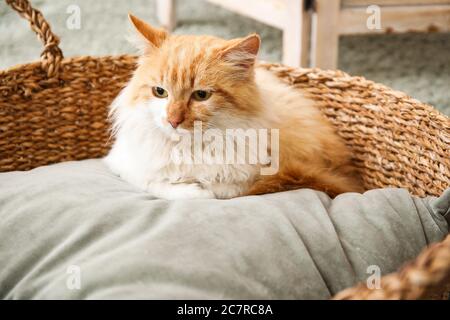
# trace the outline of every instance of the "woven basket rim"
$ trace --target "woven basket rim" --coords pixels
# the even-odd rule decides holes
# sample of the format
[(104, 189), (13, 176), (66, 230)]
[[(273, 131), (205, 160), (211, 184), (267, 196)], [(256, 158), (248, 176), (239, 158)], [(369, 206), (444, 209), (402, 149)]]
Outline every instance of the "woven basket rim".
[[(299, 74), (312, 74), (320, 72), (328, 73), (330, 76), (342, 79), (347, 78), (352, 81), (357, 80), (365, 82), (372, 86), (376, 86), (390, 93), (395, 96), (399, 96), (407, 99), (414, 103), (418, 103), (427, 106), (428, 111), (435, 113), (435, 116), (442, 117), (448, 121), (450, 121), (450, 117), (445, 114), (431, 104), (418, 100), (407, 93), (390, 87), (382, 83), (377, 82), (360, 75), (352, 75), (339, 69), (333, 70), (329, 69), (297, 67), (290, 67), (278, 62), (271, 62), (258, 59), (257, 66), (266, 67), (270, 66), (283, 68), (289, 70), (289, 72), (299, 72)], [(139, 55), (124, 53), (126, 54), (110, 55), (85, 55), (66, 57), (61, 60), (61, 68), (66, 65), (79, 61), (88, 60), (107, 59), (111, 59), (111, 60), (131, 58), (137, 59)], [(7, 76), (8, 73), (20, 72), (22, 70), (28, 68), (40, 68), (41, 63), (38, 59), (27, 63), (22, 63), (11, 66), (4, 69), (0, 70), (0, 77)]]
[[(61, 66), (69, 64), (78, 61), (84, 60), (109, 59), (127, 58), (134, 57), (134, 58), (138, 57), (137, 55), (127, 54), (121, 54), (117, 55), (87, 55), (73, 56), (61, 59)], [(42, 61), (36, 60), (28, 62), (22, 63), (18, 63), (0, 70), (0, 76), (5, 76), (7, 73), (20, 71), (20, 69), (33, 67), (34, 68), (40, 68)], [(41, 71), (44, 72), (44, 70)]]
[(370, 85), (378, 87), (378, 88), (395, 96), (405, 98), (411, 101), (411, 103), (418, 103), (427, 107), (430, 110), (426, 110), (434, 112), (439, 116), (443, 116), (445, 119), (450, 121), (450, 116), (448, 116), (432, 105), (413, 97), (409, 94), (405, 92), (391, 87), (385, 84), (368, 79), (364, 76), (360, 75), (352, 75), (342, 70), (338, 69), (323, 69), (315, 67), (310, 68), (300, 67), (293, 67), (287, 66), (281, 63), (276, 63), (264, 61), (259, 61), (259, 65), (265, 67), (278, 67), (283, 68), (290, 73), (300, 70), (305, 74), (312, 73), (322, 73), (324, 72), (330, 75), (335, 75), (334, 77), (342, 79), (347, 77), (349, 81), (353, 80), (359, 80), (365, 82)]

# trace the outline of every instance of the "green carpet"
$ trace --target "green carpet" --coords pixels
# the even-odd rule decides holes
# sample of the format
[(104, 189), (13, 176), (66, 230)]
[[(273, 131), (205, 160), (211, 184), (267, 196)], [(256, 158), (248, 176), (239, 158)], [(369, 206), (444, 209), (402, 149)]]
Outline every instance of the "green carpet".
[[(399, 35), (342, 37), (340, 42), (339, 59), (339, 68), (353, 75), (360, 75), (407, 93), (416, 99), (431, 104), (450, 116), (450, 34), (405, 34)], [(135, 52), (125, 39), (131, 31), (127, 19), (127, 13), (131, 12), (154, 24), (158, 23), (155, 14), (155, 4), (153, 0), (116, 0), (100, 1), (78, 0), (33, 0), (33, 5), (44, 13), (55, 31), (62, 39), (61, 45), (66, 57), (78, 55), (98, 55), (128, 53)], [(258, 32), (262, 37), (263, 43), (260, 58), (270, 61), (280, 61), (281, 31), (199, 0), (178, 1), (177, 5), (179, 23), (175, 33), (210, 34), (228, 38), (242, 36), (252, 32)], [(25, 21), (12, 11), (4, 2), (0, 1), (0, 69), (35, 60), (39, 57), (41, 47)], [(66, 21), (69, 15), (66, 11), (68, 6), (73, 4), (78, 5), (81, 10), (81, 30), (71, 30), (66, 27)]]

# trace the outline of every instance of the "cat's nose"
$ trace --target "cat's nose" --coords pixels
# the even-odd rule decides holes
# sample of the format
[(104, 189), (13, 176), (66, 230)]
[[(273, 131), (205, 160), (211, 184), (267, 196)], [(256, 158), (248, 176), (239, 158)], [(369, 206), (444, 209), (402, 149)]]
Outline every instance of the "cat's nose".
[(184, 103), (178, 102), (179, 103), (174, 103), (168, 106), (167, 113), (167, 120), (171, 125), (173, 128), (177, 128), (185, 119), (185, 114), (186, 106)]
[(179, 118), (175, 119), (168, 119), (168, 121), (171, 125), (173, 128), (177, 128), (179, 125), (180, 124), (183, 122), (183, 119)]

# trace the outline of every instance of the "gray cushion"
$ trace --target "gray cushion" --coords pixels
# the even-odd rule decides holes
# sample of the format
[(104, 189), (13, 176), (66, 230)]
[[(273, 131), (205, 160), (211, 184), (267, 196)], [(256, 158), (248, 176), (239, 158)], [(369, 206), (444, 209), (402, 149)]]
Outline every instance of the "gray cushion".
[[(69, 162), (35, 169), (28, 172), (0, 173), (0, 297), (17, 299), (86, 298), (224, 298), (277, 299), (326, 298), (368, 276), (368, 267), (375, 264), (383, 274), (394, 271), (406, 261), (414, 258), (426, 245), (442, 239), (449, 231), (444, 216), (449, 210), (450, 189), (440, 198), (414, 199), (403, 189), (384, 189), (368, 191), (364, 194), (344, 194), (331, 201), (324, 193), (307, 189), (268, 195), (222, 200), (167, 201), (153, 198), (111, 174), (99, 159), (77, 162)], [(74, 268), (80, 271), (80, 289), (73, 285)]]

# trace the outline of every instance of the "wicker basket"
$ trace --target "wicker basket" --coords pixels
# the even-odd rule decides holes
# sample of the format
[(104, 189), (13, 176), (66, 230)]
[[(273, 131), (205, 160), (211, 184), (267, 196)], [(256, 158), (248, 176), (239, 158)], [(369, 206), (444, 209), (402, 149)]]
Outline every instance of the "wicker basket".
[[(136, 62), (135, 56), (95, 57), (87, 56), (65, 59), (58, 46), (59, 40), (53, 33), (41, 13), (24, 0), (5, 0), (9, 5), (27, 20), (44, 45), (41, 61), (17, 66), (0, 73), (0, 171), (27, 170), (40, 166), (63, 161), (102, 157), (109, 149), (109, 124), (107, 120), (107, 107), (130, 77)], [(450, 120), (430, 106), (413, 99), (402, 93), (360, 77), (352, 77), (340, 71), (291, 68), (276, 64), (261, 64), (295, 88), (304, 89), (315, 99), (323, 102), (323, 111), (354, 153), (354, 161), (363, 178), (366, 189), (394, 186), (406, 188), (417, 196), (440, 195), (450, 184)], [(362, 284), (339, 293), (335, 299), (420, 299), (441, 296), (450, 282), (450, 235), (442, 242), (430, 246), (415, 260), (396, 273), (385, 276), (381, 280), (382, 289), (371, 290)]]

